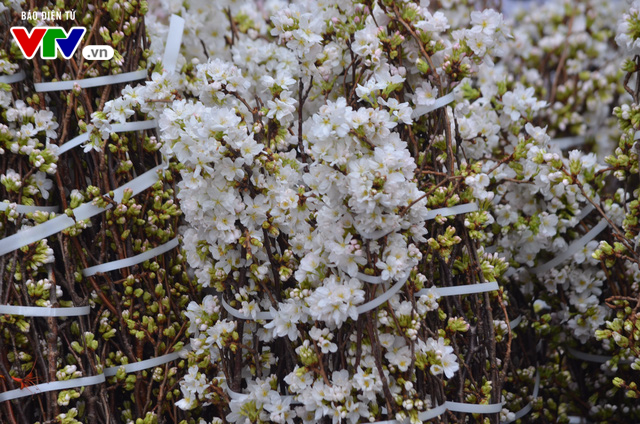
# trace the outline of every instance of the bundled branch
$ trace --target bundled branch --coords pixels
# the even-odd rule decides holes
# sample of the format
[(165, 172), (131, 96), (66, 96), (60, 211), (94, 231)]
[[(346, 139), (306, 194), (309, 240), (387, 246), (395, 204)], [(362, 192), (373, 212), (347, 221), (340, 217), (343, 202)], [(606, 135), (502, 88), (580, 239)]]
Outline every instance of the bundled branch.
[[(12, 313), (1, 316), (0, 385), (5, 392), (24, 388), (19, 400), (0, 403), (0, 421), (10, 423), (45, 422), (89, 422), (114, 423), (142, 419), (146, 422), (175, 422), (180, 419), (173, 396), (179, 376), (176, 360), (138, 372), (128, 372), (123, 366), (177, 351), (184, 345), (186, 324), (182, 309), (194, 294), (183, 255), (176, 248), (121, 267), (112, 263), (150, 251), (175, 239), (181, 214), (177, 204), (173, 164), (152, 172), (153, 183), (135, 197), (131, 188), (116, 196), (112, 193), (161, 164), (155, 125), (141, 131), (116, 132), (106, 117), (113, 111), (119, 112), (119, 122), (150, 120), (138, 104), (117, 100), (122, 92), (134, 94), (141, 89), (122, 83), (107, 82), (87, 89), (78, 85), (97, 77), (121, 75), (141, 70), (134, 79), (146, 79), (149, 51), (144, 18), (148, 8), (146, 2), (58, 2), (39, 1), (12, 5), (1, 12), (2, 31), (1, 48), (5, 71), (25, 72), (25, 81), (2, 86), (2, 199), (8, 202), (2, 212), (2, 241), (11, 252), (0, 257), (0, 305), (33, 307), (56, 312), (58, 316), (40, 317)], [(82, 44), (112, 46), (116, 55), (109, 61), (85, 61), (80, 51), (69, 60), (23, 59), (8, 30), (21, 25), (29, 28), (43, 24), (68, 29), (79, 26), (88, 28)], [(74, 221), (48, 237), (40, 230), (41, 241), (20, 247), (11, 236), (32, 227), (34, 231), (69, 217)], [(43, 12), (55, 16), (73, 10), (75, 18), (54, 21), (22, 20), (22, 11), (36, 17)], [(68, 389), (36, 395), (42, 383), (53, 382)], [(60, 89), (51, 81), (79, 81), (70, 89)], [(84, 220), (87, 208), (109, 208)], [(65, 318), (64, 308), (83, 308), (83, 313), (71, 313)], [(84, 133), (86, 137), (83, 146), (76, 147), (73, 141)], [(110, 263), (109, 270), (91, 267)], [(30, 206), (29, 212), (21, 212), (21, 205)], [(85, 383), (72, 384), (75, 378)]]

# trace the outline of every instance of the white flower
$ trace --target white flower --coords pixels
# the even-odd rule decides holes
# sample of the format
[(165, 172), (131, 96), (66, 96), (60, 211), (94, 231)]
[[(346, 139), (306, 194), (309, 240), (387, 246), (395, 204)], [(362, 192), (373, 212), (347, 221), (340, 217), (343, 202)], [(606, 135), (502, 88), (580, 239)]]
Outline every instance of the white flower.
[(432, 364), (430, 371), (433, 375), (437, 375), (444, 373), (447, 378), (452, 378), (455, 373), (459, 368), (459, 365), (457, 361), (457, 357), (453, 352), (453, 347), (445, 345), (445, 341), (441, 336), (437, 340), (430, 338), (427, 340), (426, 347), (427, 351), (433, 352), (438, 362)]
[(385, 358), (389, 361), (390, 364), (397, 366), (400, 371), (407, 371), (411, 363), (411, 352), (408, 346), (403, 346), (403, 347), (390, 351), (385, 354)]
[(45, 200), (49, 198), (49, 191), (53, 186), (53, 182), (47, 178), (45, 173), (39, 171), (34, 174), (32, 178), (34, 183), (40, 192), (42, 196)]
[(358, 279), (353, 278), (343, 283), (339, 282), (333, 275), (323, 281), (321, 286), (319, 287), (306, 299), (309, 313), (313, 319), (324, 321), (331, 327), (339, 326), (348, 318), (355, 320), (358, 316), (356, 306), (364, 301), (364, 292), (361, 288), (361, 284)]

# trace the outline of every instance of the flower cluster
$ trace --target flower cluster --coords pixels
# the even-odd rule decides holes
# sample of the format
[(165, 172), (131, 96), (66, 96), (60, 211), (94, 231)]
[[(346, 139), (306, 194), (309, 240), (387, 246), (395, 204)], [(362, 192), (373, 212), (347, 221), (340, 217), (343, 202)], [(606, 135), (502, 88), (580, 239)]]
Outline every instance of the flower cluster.
[[(422, 422), (440, 405), (450, 422), (576, 422), (581, 417), (604, 422), (638, 420), (640, 391), (632, 372), (640, 369), (638, 317), (640, 214), (639, 191), (640, 85), (640, 2), (626, 7), (605, 0), (555, 1), (509, 17), (470, 1), (294, 1), (95, 1), (79, 1), (71, 25), (90, 26), (89, 41), (114, 47), (114, 58), (105, 62), (24, 60), (9, 39), (0, 50), (0, 75), (26, 71), (26, 81), (0, 85), (0, 189), (5, 202), (0, 214), (0, 231), (4, 237), (48, 222), (61, 212), (75, 221), (71, 227), (2, 257), (0, 301), (11, 306), (64, 307), (90, 305), (89, 317), (39, 320), (8, 314), (0, 315), (0, 387), (7, 391), (35, 381), (64, 381), (107, 374), (107, 384), (84, 390), (73, 388), (29, 401), (34, 413), (8, 402), (0, 403), (0, 422), (55, 421), (72, 424), (94, 418), (99, 422), (204, 424)], [(149, 68), (147, 81), (37, 94), (31, 81), (74, 80), (129, 72)], [(179, 14), (186, 22), (175, 70), (164, 63), (170, 14)], [(89, 273), (91, 266), (130, 258), (179, 239), (181, 247), (117, 270)], [(162, 163), (157, 182), (135, 196), (129, 188), (115, 198), (112, 191)], [(186, 345), (179, 358), (133, 375), (125, 365), (174, 352)], [(1, 22), (14, 22), (26, 2), (0, 4)], [(61, 12), (63, 2), (30, 2), (40, 12)], [(84, 148), (58, 150), (60, 145), (84, 133)], [(122, 124), (139, 121), (151, 130), (121, 132)], [(106, 209), (97, 218), (79, 219), (87, 207)], [(26, 26), (54, 24), (31, 19)]]
[[(153, 107), (147, 100), (167, 97), (157, 85), (154, 93), (112, 82), (113, 75), (147, 69), (149, 52), (143, 16), (149, 11), (146, 1), (79, 1), (72, 4), (75, 13), (69, 14), (70, 2), (27, 1), (0, 1), (0, 20), (3, 30), (0, 36), (0, 135), (0, 242), (2, 246), (0, 296), (0, 392), (30, 394), (15, 401), (0, 401), (0, 422), (57, 422), (69, 424), (91, 421), (153, 423), (173, 407), (180, 394), (178, 381), (185, 363), (154, 367), (135, 373), (123, 366), (170, 353), (183, 347), (181, 336), (188, 325), (184, 313), (194, 290), (184, 256), (175, 248), (134, 265), (94, 273), (86, 272), (93, 266), (131, 258), (176, 239), (181, 215), (174, 185), (178, 173), (174, 163), (162, 172), (155, 184), (136, 197), (130, 189), (115, 197), (113, 191), (161, 163), (156, 131), (114, 133), (114, 123), (148, 119), (146, 112)], [(73, 59), (41, 60), (40, 55), (25, 61), (8, 28), (12, 26), (37, 27), (88, 28), (81, 46), (88, 44), (108, 45), (116, 52), (111, 60), (88, 62), (83, 59), (80, 47)], [(83, 89), (76, 83), (68, 90), (50, 89), (37, 84), (68, 80), (83, 80), (99, 76), (98, 85)], [(66, 389), (42, 395), (29, 396), (42, 391), (29, 387), (40, 383), (63, 384)], [(31, 18), (22, 21), (22, 10), (32, 16), (64, 17), (54, 21)], [(63, 144), (88, 136), (86, 149)], [(104, 208), (102, 213), (85, 220), (87, 209)], [(37, 234), (43, 239), (27, 243), (28, 234)], [(183, 418), (169, 411), (169, 421), (178, 422)], [(65, 308), (74, 308), (69, 317), (64, 316)], [(73, 221), (61, 230), (59, 223)]]
[[(508, 32), (501, 14), (493, 11), (474, 12), (467, 27), (452, 28), (444, 14), (410, 3), (401, 6), (388, 2), (344, 5), (263, 4), (267, 24), (248, 20), (244, 10), (226, 9), (227, 21), (207, 23), (210, 32), (226, 33), (227, 50), (192, 54), (184, 48), (185, 62), (174, 92), (166, 93), (172, 101), (153, 108), (160, 125), (161, 152), (183, 164), (178, 195), (188, 226), (184, 231), (186, 255), (201, 288), (219, 291), (221, 299), (189, 304), (191, 346), (189, 374), (181, 381), (181, 408), (205, 413), (209, 404), (233, 422), (314, 422), (322, 417), (349, 422), (386, 417), (418, 419), (419, 412), (457, 396), (454, 381), (470, 341), (485, 335), (468, 336), (473, 325), (493, 334), (496, 330), (488, 309), (500, 302), (495, 296), (440, 308), (441, 297), (435, 287), (493, 280), (507, 269), (503, 258), (483, 253), (474, 240), (489, 240), (488, 226), (495, 220), (486, 209), (455, 218), (438, 217), (430, 226), (428, 210), (485, 200), (488, 177), (478, 160), (460, 162), (452, 147), (453, 122), (469, 114), (449, 109), (416, 116), (417, 107), (433, 106), (437, 99), (503, 54)], [(480, 383), (465, 379), (470, 394), (458, 400), (483, 403), (499, 402), (500, 383), (485, 372), (485, 360), (497, 365), (508, 348), (505, 343), (464, 363)], [(537, 111), (545, 104), (523, 89), (512, 94), (514, 107)], [(445, 396), (427, 392), (419, 381), (449, 381)], [(486, 110), (497, 118), (488, 131), (499, 136), (498, 112)], [(188, 21), (196, 11), (186, 7), (181, 12)], [(146, 90), (157, 91), (154, 81)], [(222, 393), (230, 394), (228, 406)]]

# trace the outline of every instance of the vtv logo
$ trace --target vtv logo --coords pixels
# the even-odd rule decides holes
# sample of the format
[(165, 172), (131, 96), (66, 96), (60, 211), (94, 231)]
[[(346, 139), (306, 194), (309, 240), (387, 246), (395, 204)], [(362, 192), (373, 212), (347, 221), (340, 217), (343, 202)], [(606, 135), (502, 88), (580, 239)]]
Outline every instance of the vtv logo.
[(30, 34), (25, 27), (12, 27), (10, 30), (12, 34), (23, 54), (27, 59), (32, 59), (40, 46), (40, 57), (43, 59), (55, 59), (57, 56), (56, 49), (60, 52), (65, 59), (70, 59), (75, 53), (86, 31), (86, 28), (80, 27), (72, 27), (68, 33), (63, 29), (58, 27), (34, 27)]

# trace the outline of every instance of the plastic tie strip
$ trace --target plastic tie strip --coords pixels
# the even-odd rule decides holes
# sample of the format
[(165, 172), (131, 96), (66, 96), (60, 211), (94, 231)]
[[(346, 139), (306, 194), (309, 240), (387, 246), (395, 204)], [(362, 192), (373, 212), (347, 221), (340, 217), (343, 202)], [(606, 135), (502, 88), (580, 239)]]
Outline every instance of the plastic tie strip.
[[(440, 297), (454, 296), (459, 295), (473, 294), (494, 291), (499, 290), (499, 284), (495, 281), (482, 283), (448, 287), (435, 287), (433, 288)], [(431, 288), (423, 289), (415, 293), (415, 296), (420, 296), (428, 294)]]
[(366, 239), (372, 240), (376, 240), (381, 238), (384, 237), (392, 232), (397, 230), (397, 227), (395, 227), (390, 230), (379, 230), (371, 233), (367, 233), (366, 231), (359, 229), (356, 228), (362, 237)]
[(63, 81), (36, 83), (34, 83), (35, 92), (45, 92), (71, 90), (73, 89), (75, 85), (82, 89), (130, 82), (147, 78), (147, 69), (113, 75), (109, 75), (84, 79)]
[[(435, 288), (438, 295), (442, 297), (480, 293), (498, 290), (500, 285), (495, 281), (478, 284), (474, 284), (451, 287), (445, 287)], [(358, 306), (356, 309), (359, 315), (371, 311), (386, 302), (402, 288), (408, 279), (408, 276), (400, 280), (382, 295), (368, 302)], [(272, 320), (274, 317), (271, 312), (259, 312), (255, 313), (255, 317), (245, 314), (229, 305), (220, 292), (220, 298), (222, 306), (229, 314), (238, 319), (249, 320)], [(374, 282), (375, 277), (367, 276), (369, 280), (368, 282), (374, 284), (379, 284), (383, 282), (378, 276), (378, 282)], [(428, 293), (429, 289), (424, 289), (414, 294), (420, 296)]]
[[(175, 69), (182, 38), (184, 25), (184, 19), (176, 15), (172, 15), (170, 25), (169, 32), (163, 58), (164, 65), (167, 70), (173, 72)], [(111, 127), (111, 132), (116, 133), (132, 131), (152, 129), (157, 127), (157, 120), (146, 120), (144, 121), (139, 121), (114, 124)], [(89, 133), (83, 133), (59, 147), (58, 154), (59, 155), (87, 141), (89, 137)], [(142, 77), (137, 79), (146, 79), (147, 71), (135, 71), (141, 73)], [(108, 82), (102, 85), (114, 84), (120, 82)], [(98, 78), (117, 77), (118, 75), (113, 76), (101, 77)], [(95, 79), (88, 79), (83, 81), (89, 81)], [(48, 84), (58, 84), (56, 83), (45, 83)]]
[(372, 284), (380, 284), (384, 282), (380, 276), (370, 276), (359, 272), (356, 274), (356, 278), (362, 281)]
[(557, 147), (562, 150), (582, 145), (585, 141), (585, 136), (575, 136), (573, 137), (566, 137), (551, 139), (550, 144)]
[(415, 108), (412, 113), (412, 118), (416, 119), (424, 115), (437, 109), (445, 106), (451, 103), (455, 100), (455, 96), (453, 92), (436, 99), (436, 101), (431, 105), (420, 105)]
[[(141, 130), (153, 129), (157, 127), (157, 120), (146, 120), (144, 121), (138, 121), (115, 124), (111, 125), (110, 133), (117, 133)], [(57, 154), (60, 155), (88, 141), (90, 133), (86, 132), (59, 146)]]
[[(489, 404), (485, 405), (477, 404), (470, 404), (458, 402), (446, 401), (444, 403), (428, 410), (420, 412), (418, 415), (418, 419), (422, 421), (427, 421), (438, 417), (442, 415), (447, 411), (478, 414), (493, 414), (500, 413), (503, 407), (502, 403)], [(390, 420), (373, 422), (370, 424), (402, 424), (400, 421), (394, 419)], [(405, 423), (409, 423), (408, 419), (402, 422)]]
[(26, 78), (26, 73), (22, 70), (20, 70), (20, 71), (11, 75), (4, 75), (0, 76), (0, 83), (10, 84), (22, 81)]
[[(516, 421), (522, 418), (530, 412), (533, 406), (531, 401), (529, 403), (515, 413), (514, 419), (500, 422), (503, 424), (508, 424)], [(540, 374), (537, 370), (534, 383), (534, 389), (532, 395), (533, 399), (537, 398), (538, 396), (540, 385)]]
[(509, 322), (510, 329), (512, 330), (518, 327), (522, 321), (523, 320), (523, 316), (521, 315)]
[(581, 212), (576, 218), (577, 218), (578, 222), (582, 221), (585, 217), (591, 213), (595, 208), (593, 205), (593, 204), (590, 203), (584, 207)]
[[(88, 88), (125, 83), (147, 78), (148, 71), (145, 69), (136, 71), (112, 75), (75, 80), (51, 82), (35, 83), (34, 86), (36, 92), (44, 92), (70, 90), (76, 85), (81, 88)], [(173, 71), (175, 68), (182, 39), (182, 35), (184, 26), (184, 19), (176, 15), (171, 15), (169, 32), (165, 49), (163, 62), (167, 71)]]
[(589, 422), (583, 417), (573, 416), (572, 416), (568, 416), (569, 420), (568, 423), (571, 424), (585, 424)]
[(530, 271), (535, 274), (541, 274), (552, 269), (571, 257), (586, 245), (608, 226), (608, 223), (604, 218), (587, 233), (583, 236), (569, 245), (567, 249), (562, 252), (557, 256), (549, 261), (543, 264), (533, 268)]
[(226, 301), (221, 293), (219, 293), (219, 297), (222, 305), (225, 310), (231, 315), (235, 318), (245, 320), (272, 320), (273, 316), (270, 312), (266, 312), (262, 311), (255, 313), (255, 317), (244, 314), (238, 310), (230, 306)]
[[(59, 210), (59, 206), (31, 206), (27, 205), (15, 204), (15, 208), (17, 212), (22, 214), (27, 213), (42, 212), (57, 213)], [(10, 208), (11, 204), (12, 203), (0, 202), (0, 211), (4, 211)]]
[[(608, 356), (581, 352), (571, 347), (566, 347), (569, 354), (576, 358), (584, 361), (603, 364), (613, 359), (613, 356)], [(630, 364), (635, 361), (622, 359), (618, 362), (621, 364)]]
[[(596, 208), (590, 203), (586, 205), (576, 217), (578, 223), (583, 219)], [(495, 244), (484, 248), (486, 253), (495, 253), (497, 250), (498, 246), (499, 245)], [(506, 272), (504, 276), (505, 277), (507, 277)]]
[(128, 267), (144, 262), (169, 251), (179, 245), (179, 241), (177, 237), (168, 242), (139, 254), (132, 257), (114, 261), (90, 267), (83, 270), (82, 273), (85, 277), (93, 276), (97, 273), (102, 273)]
[(181, 355), (191, 350), (191, 346), (189, 345), (178, 351), (149, 359), (124, 365), (110, 367), (104, 369), (104, 376), (109, 377), (115, 376), (120, 368), (124, 369), (125, 374), (132, 373), (159, 366), (175, 360), (181, 357)]
[(170, 25), (166, 43), (162, 62), (166, 71), (170, 72), (174, 72), (176, 67), (183, 34), (184, 24), (185, 22), (183, 18), (173, 14), (170, 19)]
[(44, 383), (19, 389), (12, 390), (0, 393), (0, 402), (11, 400), (34, 395), (40, 393), (55, 391), (100, 384), (105, 382), (105, 374), (99, 374), (99, 375), (74, 379)]
[(62, 307), (58, 308), (48, 307), (20, 306), (8, 305), (0, 305), (0, 314), (17, 315), (33, 317), (61, 317), (82, 316), (89, 315), (90, 311), (90, 306), (72, 307)]
[(401, 279), (393, 286), (382, 295), (368, 302), (357, 307), (356, 309), (359, 315), (370, 311), (378, 307), (389, 300), (393, 296), (400, 291), (408, 279), (409, 274), (407, 271), (407, 275), (405, 278)]
[(495, 245), (488, 246), (484, 248), (484, 252), (487, 253), (492, 254), (496, 252), (497, 250), (498, 245), (497, 244), (493, 244)]
[(428, 211), (425, 220), (429, 220), (434, 219), (439, 215), (444, 216), (449, 216), (467, 213), (476, 211), (480, 208), (477, 203), (466, 203), (468, 204), (463, 204), (452, 207), (446, 207), (432, 210)]
[[(92, 217), (111, 208), (113, 205), (109, 204), (105, 209), (94, 205), (90, 202), (81, 205), (77, 208), (72, 210), (75, 217), (75, 219), (66, 215), (62, 215), (38, 225), (24, 229), (10, 236), (0, 240), (0, 255), (4, 255), (8, 253), (50, 236), (66, 229), (76, 224), (76, 220), (84, 220)], [(112, 192), (114, 192), (113, 200), (118, 203), (122, 200), (125, 189), (131, 189), (134, 196), (147, 189), (157, 182), (159, 179), (157, 172), (164, 167), (163, 163), (127, 183)]]
[[(358, 306), (356, 309), (359, 315), (371, 311), (384, 303), (399, 291), (405, 284), (409, 276), (408, 272), (405, 278), (401, 279), (382, 295), (370, 301)], [(271, 312), (259, 312), (255, 313), (255, 319), (253, 316), (247, 315), (232, 307), (228, 304), (221, 293), (219, 293), (222, 306), (229, 314), (238, 319), (249, 320), (272, 320), (274, 317)]]
[[(462, 204), (451, 207), (447, 207), (435, 209), (428, 211), (426, 215), (425, 220), (435, 219), (438, 215), (445, 216), (450, 216), (472, 212), (476, 211), (480, 208), (477, 203), (469, 203), (465, 204)], [(392, 229), (390, 230), (381, 230), (371, 233), (367, 233), (363, 231), (359, 231), (363, 238), (374, 240), (378, 240), (396, 230)]]
[(159, 366), (177, 359), (184, 353), (192, 349), (190, 345), (176, 352), (145, 360), (125, 365), (110, 367), (105, 369), (104, 373), (89, 377), (60, 381), (55, 381), (27, 387), (23, 389), (18, 389), (0, 393), (0, 402), (30, 396), (41, 393), (99, 384), (105, 382), (107, 377), (115, 376), (120, 368), (124, 368), (125, 373), (132, 373)]

